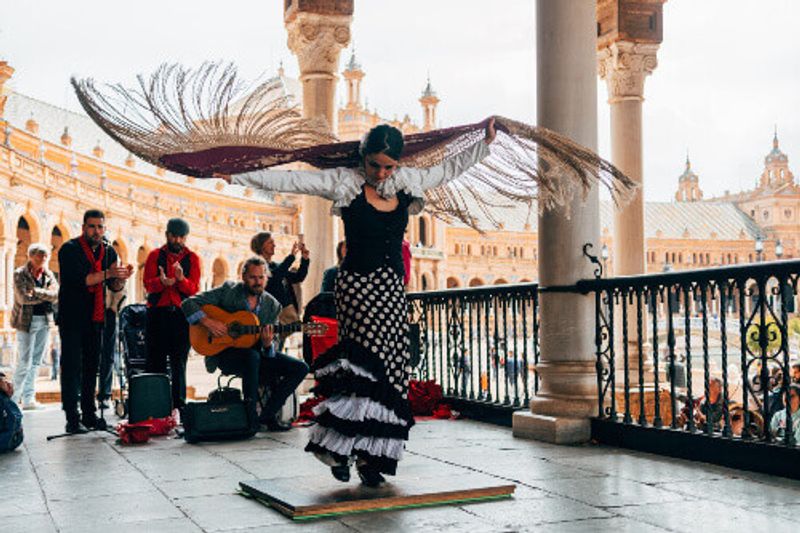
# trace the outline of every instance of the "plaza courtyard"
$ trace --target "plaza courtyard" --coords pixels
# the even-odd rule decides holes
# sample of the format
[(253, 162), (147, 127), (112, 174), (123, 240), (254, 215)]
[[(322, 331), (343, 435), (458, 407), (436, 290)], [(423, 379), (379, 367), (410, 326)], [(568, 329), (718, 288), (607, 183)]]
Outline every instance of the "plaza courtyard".
[(177, 438), (161, 437), (139, 446), (120, 446), (110, 434), (96, 433), (48, 441), (45, 436), (63, 430), (63, 413), (54, 406), (25, 415), (26, 440), (20, 450), (0, 456), (0, 514), (3, 533), (33, 532), (154, 531), (183, 532), (214, 531), (281, 531), (298, 530), (330, 532), (364, 531), (544, 531), (548, 532), (619, 531), (796, 531), (800, 500), (800, 482), (597, 445), (561, 446), (513, 438), (510, 429), (467, 420), (421, 421), (413, 430), (399, 475), (406, 477), (434, 475), (457, 487), (460, 475), (477, 472), (493, 478), (499, 485), (511, 480), (518, 486), (512, 499), (476, 503), (349, 515), (296, 523), (268, 507), (237, 494), (239, 480), (318, 475), (320, 490), (330, 490), (332, 479), (324, 466), (302, 451), (307, 430), (298, 427), (287, 433), (261, 433), (247, 441), (190, 445)]

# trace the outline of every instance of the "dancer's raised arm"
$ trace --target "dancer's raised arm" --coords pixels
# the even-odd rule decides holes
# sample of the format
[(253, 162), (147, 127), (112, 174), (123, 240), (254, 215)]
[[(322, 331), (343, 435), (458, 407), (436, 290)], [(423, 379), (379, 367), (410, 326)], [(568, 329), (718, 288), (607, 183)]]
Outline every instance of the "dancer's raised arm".
[(411, 183), (417, 182), (423, 190), (427, 190), (438, 187), (459, 176), (476, 164), (480, 162), (490, 154), (488, 145), (495, 139), (496, 133), (494, 125), (495, 121), (493, 117), (487, 125), (484, 139), (479, 140), (467, 149), (435, 166), (424, 168), (404, 167), (398, 170), (401, 178)]
[(314, 195), (331, 200), (337, 199), (337, 186), (342, 180), (342, 173), (353, 171), (343, 168), (335, 168), (320, 170), (271, 170), (267, 169), (232, 175), (217, 174), (213, 176), (223, 179), (228, 183), (246, 186), (267, 191)]

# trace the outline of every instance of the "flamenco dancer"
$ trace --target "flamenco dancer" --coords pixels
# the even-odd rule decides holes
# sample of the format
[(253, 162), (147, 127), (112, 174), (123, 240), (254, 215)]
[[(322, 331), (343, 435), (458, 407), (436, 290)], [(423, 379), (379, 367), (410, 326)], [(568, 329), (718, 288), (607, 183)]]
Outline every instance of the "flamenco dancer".
[[(78, 97), (88, 114), (112, 137), (143, 159), (186, 175), (223, 178), (230, 183), (270, 191), (317, 195), (332, 201), (332, 213), (343, 218), (348, 252), (335, 281), (335, 300), (340, 342), (317, 359), (312, 369), (318, 382), (317, 392), (327, 398), (314, 409), (317, 419), (306, 449), (328, 465), (335, 479), (348, 482), (354, 462), (363, 484), (374, 487), (385, 481), (384, 474), (395, 475), (413, 420), (407, 398), (409, 363), (407, 328), (408, 310), (403, 285), (402, 239), (410, 215), (426, 210), (446, 220), (457, 219), (480, 231), (479, 219), (498, 225), (492, 209), (520, 201), (543, 210), (563, 204), (600, 182), (609, 187), (615, 200), (623, 198), (633, 185), (621, 172), (591, 151), (554, 132), (496, 116), (474, 124), (403, 137), (399, 130), (386, 124), (375, 127), (359, 142), (338, 143), (327, 132), (327, 125), (303, 118), (282, 99), (268, 99), (277, 92), (268, 81), (242, 97), (233, 68), (210, 63), (193, 73), (176, 66), (164, 66), (133, 91), (114, 86), (103, 93), (91, 80), (73, 81)], [(289, 162), (304, 162), (320, 170), (282, 171), (264, 169)], [(215, 95), (207, 103), (197, 95)], [(236, 107), (236, 116), (226, 115)]]

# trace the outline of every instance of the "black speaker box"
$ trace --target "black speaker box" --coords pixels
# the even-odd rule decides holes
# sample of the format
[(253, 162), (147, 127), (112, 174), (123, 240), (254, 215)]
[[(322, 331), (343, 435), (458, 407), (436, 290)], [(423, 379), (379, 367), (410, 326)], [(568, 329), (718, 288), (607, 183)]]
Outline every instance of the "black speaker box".
[(164, 418), (171, 414), (172, 408), (170, 382), (167, 374), (144, 373), (131, 376), (129, 380), (129, 422), (134, 423), (146, 420), (150, 418)]

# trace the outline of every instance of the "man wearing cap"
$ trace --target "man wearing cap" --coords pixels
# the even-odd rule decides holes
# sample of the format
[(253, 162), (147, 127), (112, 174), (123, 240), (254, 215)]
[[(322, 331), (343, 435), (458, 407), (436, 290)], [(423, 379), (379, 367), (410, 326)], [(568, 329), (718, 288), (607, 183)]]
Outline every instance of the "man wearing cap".
[(146, 368), (148, 372), (166, 373), (166, 362), (169, 357), (171, 373), (171, 386), (173, 407), (180, 408), (185, 405), (186, 389), (186, 366), (189, 348), (188, 324), (181, 309), (181, 304), (185, 298), (192, 296), (198, 292), (200, 280), (200, 262), (198, 256), (184, 245), (189, 231), (189, 224), (179, 217), (168, 220), (166, 231), (167, 244), (149, 253), (145, 264), (144, 283), (147, 294), (147, 361)]

